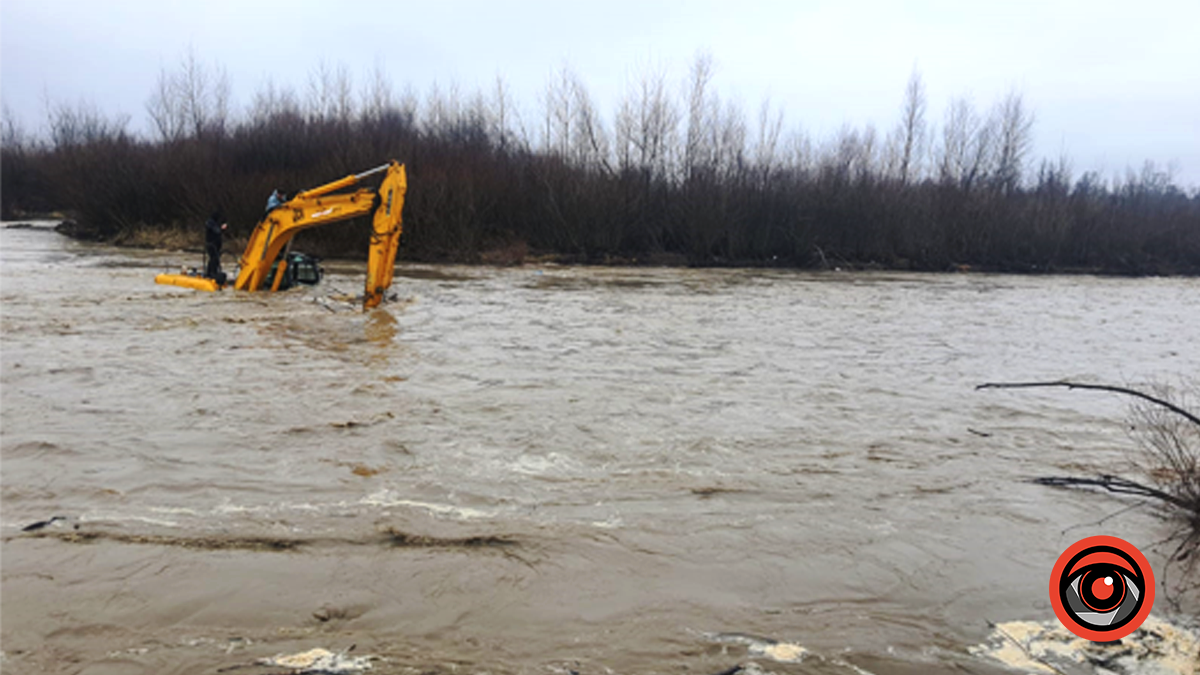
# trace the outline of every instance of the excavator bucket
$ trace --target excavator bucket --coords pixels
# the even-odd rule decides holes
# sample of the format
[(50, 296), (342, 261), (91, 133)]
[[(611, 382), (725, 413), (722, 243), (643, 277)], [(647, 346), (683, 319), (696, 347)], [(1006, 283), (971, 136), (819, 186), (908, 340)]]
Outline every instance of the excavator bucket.
[(396, 162), (392, 162), (378, 191), (379, 203), (375, 210), (369, 254), (367, 275), (364, 293), (364, 311), (379, 305), (392, 282), (399, 241), (402, 231), (402, 212), (407, 186), (405, 167)]

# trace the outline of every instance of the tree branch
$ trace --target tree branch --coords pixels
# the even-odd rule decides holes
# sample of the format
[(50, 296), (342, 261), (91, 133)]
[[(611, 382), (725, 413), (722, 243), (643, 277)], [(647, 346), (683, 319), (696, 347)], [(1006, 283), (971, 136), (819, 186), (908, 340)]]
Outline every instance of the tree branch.
[(1142, 399), (1167, 409), (1182, 416), (1193, 424), (1200, 426), (1200, 417), (1167, 401), (1130, 388), (1105, 385), (1086, 384), (1062, 380), (1050, 382), (996, 383), (985, 383), (976, 386), (976, 390), (987, 389), (997, 389), (1063, 387), (1070, 389), (1080, 389), (1104, 391), (1128, 395)]
[(1069, 477), (1042, 477), (1036, 478), (1031, 481), (1036, 484), (1057, 487), (1077, 487), (1081, 486), (1102, 488), (1110, 492), (1133, 495), (1157, 499), (1185, 510), (1190, 510), (1193, 506), (1186, 501), (1161, 490), (1112, 475), (1102, 475), (1097, 478)]

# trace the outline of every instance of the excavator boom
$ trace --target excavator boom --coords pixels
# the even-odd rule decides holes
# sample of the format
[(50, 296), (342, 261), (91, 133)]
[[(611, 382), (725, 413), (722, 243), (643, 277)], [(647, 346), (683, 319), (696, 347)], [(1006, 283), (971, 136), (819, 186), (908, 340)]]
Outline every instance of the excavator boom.
[(378, 191), (379, 203), (373, 216), (373, 228), (369, 250), (368, 267), (364, 296), (364, 309), (371, 309), (380, 303), (392, 282), (399, 241), (402, 231), (402, 209), (407, 187), (406, 173), (402, 165), (394, 165), (394, 169), (390, 167)]
[[(394, 160), (388, 164), (299, 193), (286, 203), (270, 211), (253, 231), (239, 262), (240, 268), (234, 287), (239, 290), (254, 291), (261, 289), (277, 262), (273, 290), (277, 290), (287, 264), (287, 256), (281, 257), (297, 233), (310, 228), (373, 214), (372, 232), (368, 257), (368, 271), (364, 293), (364, 309), (373, 308), (381, 302), (392, 281), (399, 240), (402, 230), (402, 212), (407, 185), (405, 167)], [(220, 288), (215, 281), (182, 275), (158, 275), (156, 282), (206, 290), (216, 290)], [(359, 189), (353, 192), (338, 192), (357, 185), (366, 178), (382, 172), (386, 173), (378, 189)]]

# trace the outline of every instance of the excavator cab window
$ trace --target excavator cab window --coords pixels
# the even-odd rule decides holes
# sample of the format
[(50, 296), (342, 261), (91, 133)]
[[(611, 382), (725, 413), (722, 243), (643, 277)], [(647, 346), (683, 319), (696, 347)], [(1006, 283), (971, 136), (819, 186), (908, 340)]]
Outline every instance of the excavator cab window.
[(309, 285), (314, 285), (320, 282), (323, 275), (323, 269), (319, 265), (319, 258), (299, 253), (291, 253), (289, 260), (289, 269), (293, 270), (294, 278), (294, 282)]
[(315, 285), (320, 282), (323, 275), (323, 269), (319, 264), (320, 259), (303, 253), (291, 252), (280, 256), (280, 259), (274, 262), (264, 282), (264, 286), (273, 289), (280, 262), (286, 255), (287, 263), (284, 271), (284, 275), (278, 287), (280, 291), (288, 289), (298, 284)]

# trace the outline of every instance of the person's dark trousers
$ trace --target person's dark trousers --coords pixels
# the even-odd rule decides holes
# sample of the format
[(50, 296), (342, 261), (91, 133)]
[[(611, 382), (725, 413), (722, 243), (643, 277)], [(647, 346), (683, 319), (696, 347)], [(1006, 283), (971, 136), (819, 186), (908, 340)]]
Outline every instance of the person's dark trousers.
[(219, 244), (215, 245), (210, 242), (207, 247), (207, 262), (205, 276), (211, 279), (217, 279), (220, 269), (220, 254), (221, 248)]

